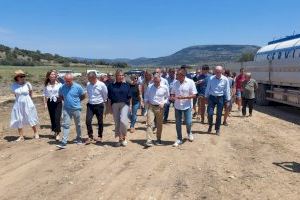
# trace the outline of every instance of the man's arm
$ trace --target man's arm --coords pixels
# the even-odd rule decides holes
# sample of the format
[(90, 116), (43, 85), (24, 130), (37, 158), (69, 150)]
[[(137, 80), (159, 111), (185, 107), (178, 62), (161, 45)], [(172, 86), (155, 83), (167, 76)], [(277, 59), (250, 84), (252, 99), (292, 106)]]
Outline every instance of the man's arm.
[(225, 92), (225, 97), (227, 102), (229, 102), (231, 99), (230, 86), (229, 81), (230, 80), (226, 79)]
[(105, 84), (103, 82), (102, 89), (102, 95), (104, 102), (107, 101), (108, 95), (108, 90)]
[(80, 101), (83, 101), (86, 97), (86, 93), (83, 93), (80, 97)]
[(258, 85), (256, 80), (254, 80), (254, 90), (257, 90), (258, 89)]
[(86, 98), (86, 94), (81, 86), (79, 87), (80, 101), (82, 101)]
[(207, 86), (205, 92), (205, 97), (208, 98), (210, 90), (211, 84), (211, 79), (209, 78), (207, 82)]

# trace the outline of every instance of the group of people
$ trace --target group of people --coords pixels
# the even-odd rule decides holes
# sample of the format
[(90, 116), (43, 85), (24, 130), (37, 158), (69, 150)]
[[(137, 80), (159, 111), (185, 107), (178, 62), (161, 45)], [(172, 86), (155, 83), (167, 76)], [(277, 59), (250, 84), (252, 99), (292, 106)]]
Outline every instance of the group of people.
[[(237, 77), (232, 77), (230, 70), (224, 70), (222, 66), (216, 66), (211, 75), (209, 66), (205, 65), (198, 69), (194, 77), (189, 77), (185, 66), (178, 69), (171, 68), (164, 74), (159, 67), (152, 73), (146, 70), (143, 77), (132, 75), (127, 81), (122, 70), (116, 70), (114, 80), (107, 81), (99, 80), (94, 72), (89, 72), (87, 76), (88, 82), (85, 89), (73, 80), (72, 74), (65, 74), (63, 85), (58, 79), (56, 70), (47, 71), (44, 86), (44, 106), (48, 109), (51, 123), (51, 130), (56, 140), (61, 142), (56, 146), (61, 149), (66, 148), (70, 131), (71, 120), (74, 119), (77, 136), (73, 143), (83, 144), (80, 119), (82, 108), (81, 102), (87, 97), (86, 114), (86, 125), (88, 137), (85, 143), (97, 142), (101, 143), (103, 136), (103, 117), (105, 113), (112, 113), (115, 125), (116, 146), (127, 146), (127, 133), (130, 120), (130, 132), (134, 133), (138, 109), (141, 108), (142, 114), (147, 117), (146, 124), (147, 128), (145, 145), (149, 147), (162, 144), (163, 123), (168, 123), (169, 111), (172, 104), (175, 110), (176, 140), (173, 145), (177, 147), (183, 143), (182, 124), (186, 125), (187, 138), (191, 143), (194, 139), (192, 129), (192, 118), (194, 117), (204, 123), (207, 110), (208, 132), (212, 133), (213, 123), (213, 117), (216, 109), (215, 133), (220, 136), (220, 130), (223, 110), (225, 109), (223, 125), (228, 125), (227, 120), (235, 99), (240, 111), (242, 105), (242, 115), (246, 117), (246, 107), (249, 106), (249, 115), (251, 117), (257, 84), (255, 80), (251, 78), (251, 73), (245, 73), (243, 68)], [(11, 116), (11, 127), (18, 129), (19, 136), (17, 141), (24, 141), (23, 128), (27, 124), (32, 127), (35, 139), (39, 139), (39, 135), (37, 131), (38, 117), (36, 109), (32, 100), (32, 85), (26, 81), (26, 75), (21, 69), (15, 72), (14, 82), (11, 88), (16, 97)], [(95, 114), (98, 124), (98, 135), (94, 138), (92, 123)], [(60, 140), (61, 127), (63, 134)], [(157, 135), (153, 139), (153, 133)]]

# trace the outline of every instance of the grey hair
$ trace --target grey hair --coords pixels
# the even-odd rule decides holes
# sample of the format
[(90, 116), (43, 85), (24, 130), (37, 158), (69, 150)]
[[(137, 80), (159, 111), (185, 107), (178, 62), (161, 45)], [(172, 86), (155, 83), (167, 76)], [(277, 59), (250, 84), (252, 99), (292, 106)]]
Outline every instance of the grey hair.
[(72, 78), (73, 78), (73, 74), (68, 72), (67, 72), (64, 77), (68, 77), (68, 76)]
[(245, 72), (245, 76), (251, 77), (251, 72), (247, 72), (246, 74)]
[(87, 76), (93, 78), (97, 77), (95, 72), (93, 71), (89, 71), (91, 72), (88, 72)]
[(161, 76), (157, 73), (156, 72), (153, 76), (153, 78), (159, 78), (160, 80)]

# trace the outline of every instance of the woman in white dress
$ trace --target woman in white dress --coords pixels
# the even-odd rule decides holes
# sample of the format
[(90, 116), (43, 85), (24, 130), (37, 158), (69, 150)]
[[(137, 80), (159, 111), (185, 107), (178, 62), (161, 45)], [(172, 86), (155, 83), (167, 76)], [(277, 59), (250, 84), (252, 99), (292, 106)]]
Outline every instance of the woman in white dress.
[(39, 135), (37, 132), (37, 127), (38, 121), (37, 112), (32, 100), (32, 85), (28, 82), (25, 79), (26, 75), (25, 74), (22, 70), (16, 70), (15, 73), (14, 82), (11, 87), (12, 92), (15, 94), (16, 99), (11, 113), (11, 116), (10, 127), (18, 129), (19, 137), (16, 141), (22, 141), (24, 140), (23, 131), (23, 127), (26, 125), (30, 125), (32, 128), (34, 133), (34, 137), (39, 140)]
[(48, 108), (51, 124), (51, 132), (54, 136), (57, 141), (60, 140), (59, 135), (61, 131), (61, 125), (60, 121), (62, 113), (62, 101), (59, 97), (59, 88), (63, 85), (57, 81), (57, 74), (56, 70), (51, 70), (47, 72), (45, 81), (44, 86), (45, 84), (44, 91), (44, 103), (45, 109)]

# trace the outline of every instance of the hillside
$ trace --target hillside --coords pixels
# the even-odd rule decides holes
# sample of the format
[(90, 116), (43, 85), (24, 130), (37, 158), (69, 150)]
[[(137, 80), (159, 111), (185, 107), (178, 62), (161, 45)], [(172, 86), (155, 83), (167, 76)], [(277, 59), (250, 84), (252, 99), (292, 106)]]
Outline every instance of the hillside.
[(24, 66), (32, 66), (57, 65), (61, 65), (67, 67), (71, 65), (83, 66), (86, 67), (86, 65), (108, 65), (106, 62), (98, 59), (88, 60), (90, 59), (80, 59), (61, 56), (57, 54), (43, 53), (39, 50), (34, 51), (30, 50), (21, 49), (16, 47), (15, 48), (11, 48), (7, 46), (3, 45), (0, 44), (0, 65)]
[(146, 58), (128, 59), (124, 58), (112, 59), (93, 59), (77, 57), (64, 57), (57, 54), (41, 53), (39, 50), (33, 51), (16, 48), (11, 48), (0, 44), (0, 65), (34, 66), (35, 65), (57, 65), (70, 66), (70, 64), (99, 65), (112, 65), (118, 67), (123, 67), (128, 65), (135, 66), (160, 66), (181, 65), (185, 64), (190, 65), (209, 63), (234, 62), (239, 60), (244, 53), (248, 53), (255, 54), (259, 47), (252, 45), (202, 45), (187, 47), (169, 56), (154, 58)]
[(128, 61), (128, 64), (137, 66), (144, 65), (148, 65), (150, 66), (155, 65), (159, 66), (172, 65), (195, 64), (207, 63), (216, 62), (235, 62), (241, 57), (243, 53), (251, 53), (255, 54), (259, 48), (258, 46), (250, 45), (199, 45), (197, 46), (192, 46), (181, 50), (169, 56), (154, 58), (141, 58), (135, 59)]

